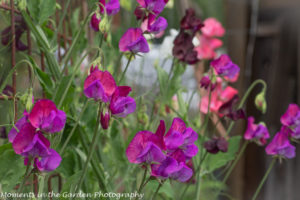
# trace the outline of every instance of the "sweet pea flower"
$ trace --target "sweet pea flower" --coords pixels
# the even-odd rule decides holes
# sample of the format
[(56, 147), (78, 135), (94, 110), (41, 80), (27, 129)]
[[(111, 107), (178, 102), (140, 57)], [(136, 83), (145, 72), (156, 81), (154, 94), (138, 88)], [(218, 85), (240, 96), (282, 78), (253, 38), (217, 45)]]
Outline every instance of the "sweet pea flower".
[(219, 114), (218, 112), (221, 106), (230, 101), (234, 96), (238, 94), (238, 91), (235, 89), (229, 86), (228, 86), (223, 89), (222, 83), (222, 79), (218, 77), (216, 82), (216, 86), (214, 90), (211, 92), (211, 96), (210, 105), (209, 104), (209, 96), (208, 91), (206, 95), (202, 97), (200, 104), (200, 111), (205, 114), (207, 113), (208, 109), (208, 104), (210, 112), (213, 112)]
[(269, 134), (268, 130), (265, 125), (261, 124), (254, 124), (254, 116), (253, 118), (252, 116), (248, 118), (248, 122), (246, 131), (244, 135), (244, 139), (247, 140), (255, 141), (257, 144), (261, 145), (265, 145), (267, 141), (268, 138), (270, 137)]
[(84, 83), (84, 92), (85, 96), (89, 98), (93, 98), (96, 101), (108, 102), (111, 98), (117, 87), (114, 79), (110, 72), (106, 71), (102, 71), (97, 68), (96, 66), (95, 70), (92, 65), (90, 75), (87, 77)]
[(205, 76), (204, 75), (200, 81), (200, 85), (201, 89), (202, 87), (207, 90), (210, 89), (211, 91), (214, 90), (215, 86), (216, 88), (216, 83), (212, 83), (212, 82), (209, 77), (210, 76), (206, 75)]
[(223, 152), (227, 152), (228, 148), (228, 142), (224, 139), (226, 138), (220, 137), (221, 138), (215, 137), (211, 138), (213, 139), (207, 141), (204, 143), (204, 147), (206, 150), (208, 152), (212, 154), (217, 154), (219, 151)]
[(225, 30), (220, 22), (218, 21), (214, 18), (207, 18), (207, 19), (203, 21), (204, 25), (201, 29), (202, 34), (209, 37), (221, 37), (225, 34)]
[(135, 100), (127, 95), (130, 93), (131, 89), (129, 86), (118, 86), (115, 91), (112, 97), (109, 107), (110, 110), (112, 115), (119, 117), (125, 117), (129, 114), (134, 112), (136, 109), (136, 104)]
[(119, 42), (119, 47), (120, 51), (125, 52), (130, 51), (128, 52), (136, 53), (134, 54), (141, 52), (141, 53), (145, 53), (149, 52), (149, 47), (147, 41), (143, 35), (143, 32), (141, 28), (129, 28), (121, 38)]
[(162, 32), (166, 29), (168, 25), (167, 21), (164, 17), (160, 17), (156, 18), (156, 16), (152, 14), (150, 16), (144, 20), (141, 26), (141, 27), (144, 32), (146, 31), (150, 33), (156, 34), (157, 35)]
[(60, 155), (53, 149), (49, 149), (49, 155), (44, 157), (43, 156), (39, 162), (39, 160), (37, 157), (35, 160), (35, 164), (39, 171), (47, 171), (47, 172), (55, 170), (60, 164), (62, 159)]
[(118, 13), (120, 9), (120, 4), (119, 0), (108, 0), (107, 4), (106, 1), (107, 0), (99, 0), (99, 3), (102, 5), (99, 5), (101, 15), (102, 14), (104, 13), (104, 8), (106, 12), (107, 14), (108, 15), (114, 15)]
[(96, 13), (94, 14), (93, 14), (91, 18), (90, 25), (93, 29), (93, 30), (97, 32), (101, 29), (99, 29), (99, 25), (101, 21), (101, 17), (99, 15), (98, 17)]
[(295, 138), (296, 139), (300, 139), (300, 109), (298, 105), (296, 104), (290, 104), (287, 110), (282, 116), (280, 120), (283, 125), (289, 127), (291, 131), (291, 137)]
[(15, 128), (15, 127), (19, 130), (27, 123), (28, 119), (28, 113), (26, 112), (24, 112), (24, 116), (17, 121), (15, 125), (16, 126), (12, 128), (8, 135), (9, 142), (11, 142), (12, 143), (18, 133), (18, 132)]
[(211, 38), (204, 35), (201, 35), (197, 36), (199, 41), (199, 45), (196, 46), (194, 50), (197, 52), (197, 58), (200, 59), (213, 59), (216, 57), (216, 53), (215, 51), (216, 49), (221, 47), (223, 43), (222, 41), (216, 38)]
[(65, 124), (66, 120), (66, 114), (62, 111), (57, 109), (55, 104), (51, 100), (43, 99), (36, 102), (28, 116), (28, 119), (32, 125), (32, 126), (41, 130), (49, 133), (53, 133), (58, 132), (62, 130)]
[(163, 135), (165, 130), (165, 126), (163, 122), (162, 120), (155, 134), (149, 131), (141, 131), (137, 133), (128, 146), (126, 150), (126, 155), (129, 161), (129, 162), (138, 164), (142, 163), (161, 162), (166, 158), (163, 152), (161, 151), (166, 148), (165, 147), (163, 142)]
[(195, 13), (194, 9), (190, 8), (191, 9), (187, 9), (184, 17), (182, 18), (181, 23), (180, 25), (181, 29), (188, 30), (192, 30), (194, 32), (199, 31), (203, 26), (203, 24), (200, 18), (197, 18)]
[(163, 10), (166, 4), (165, 0), (137, 0), (137, 1), (142, 8), (144, 8), (151, 13), (154, 13), (156, 15), (160, 14)]
[(230, 80), (234, 81), (236, 80), (238, 75), (239, 75), (240, 68), (235, 64), (233, 63), (228, 55), (224, 54), (219, 57), (219, 58), (212, 61), (211, 64), (212, 66), (215, 70), (217, 74), (225, 77), (229, 79)]
[(246, 116), (244, 111), (241, 107), (241, 109), (235, 109), (234, 107), (236, 106), (239, 99), (238, 95), (235, 95), (231, 100), (226, 103), (225, 103), (220, 107), (218, 111), (220, 117), (225, 116), (235, 121), (239, 119), (244, 119)]
[(171, 157), (167, 157), (161, 164), (152, 164), (151, 167), (151, 175), (163, 179), (171, 178), (172, 179), (177, 180), (181, 182), (185, 182), (189, 180), (192, 176), (193, 174), (193, 170), (189, 168), (186, 164), (182, 162), (178, 163), (175, 159)]
[(284, 125), (278, 133), (277, 132), (273, 139), (268, 145), (266, 148), (266, 152), (268, 155), (279, 156), (281, 157), (290, 159), (295, 157), (295, 148), (294, 146), (290, 144), (288, 137), (289, 133), (289, 129), (286, 127)]

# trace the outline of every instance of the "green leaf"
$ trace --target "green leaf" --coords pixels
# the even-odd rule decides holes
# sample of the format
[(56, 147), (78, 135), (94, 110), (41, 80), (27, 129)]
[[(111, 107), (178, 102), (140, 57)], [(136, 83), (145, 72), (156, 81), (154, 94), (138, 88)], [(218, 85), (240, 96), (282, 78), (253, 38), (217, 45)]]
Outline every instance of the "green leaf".
[(203, 164), (207, 171), (205, 172), (207, 173), (212, 172), (217, 169), (225, 165), (230, 161), (234, 160), (239, 149), (240, 144), (241, 136), (235, 136), (231, 138), (230, 137), (229, 142), (228, 150), (226, 153), (220, 152), (216, 154), (208, 154)]
[(64, 76), (61, 81), (58, 87), (57, 93), (55, 97), (54, 101), (59, 107), (63, 105), (65, 105), (70, 102), (72, 102), (75, 93), (75, 89), (73, 85), (72, 87), (72, 76), (68, 75), (70, 76)]
[(51, 16), (55, 13), (56, 5), (56, 1), (52, 0), (28, 0), (27, 2), (27, 6), (31, 16), (38, 24), (42, 24), (44, 22)]
[[(76, 186), (77, 182), (78, 182), (80, 177), (81, 177), (82, 172), (81, 170), (77, 172), (71, 176), (67, 178), (66, 182), (64, 184), (62, 189), (61, 194), (66, 193), (70, 193), (68, 192), (73, 191)], [(65, 199), (69, 199), (68, 197), (64, 197), (64, 195), (61, 195), (60, 199), (64, 200)]]
[(13, 149), (11, 144), (7, 144), (0, 146), (0, 158), (1, 156), (0, 163), (0, 167), (1, 165), (0, 172), (0, 181), (2, 189), (2, 191), (7, 192), (9, 192), (13, 190), (13, 189), (20, 181), (25, 172), (25, 166), (24, 166), (22, 157), (16, 154), (15, 153)]
[(155, 68), (157, 72), (158, 82), (159, 80), (160, 91), (162, 95), (164, 94), (166, 89), (167, 89), (168, 79), (168, 73), (163, 69), (161, 67), (157, 65), (155, 65)]

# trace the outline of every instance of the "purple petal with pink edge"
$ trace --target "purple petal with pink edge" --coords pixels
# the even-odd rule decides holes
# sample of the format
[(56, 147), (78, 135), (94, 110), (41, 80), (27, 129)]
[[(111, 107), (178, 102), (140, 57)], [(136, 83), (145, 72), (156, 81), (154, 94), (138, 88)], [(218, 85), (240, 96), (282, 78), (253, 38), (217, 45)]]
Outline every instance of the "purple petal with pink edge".
[(284, 125), (278, 133), (277, 132), (273, 139), (268, 145), (266, 148), (266, 153), (269, 155), (276, 155), (285, 157), (290, 159), (291, 158), (295, 157), (295, 148), (294, 146), (290, 144), (288, 136), (288, 131), (287, 127), (284, 127)]
[[(15, 125), (18, 130), (20, 131), (20, 130), (23, 126), (23, 125), (27, 123), (28, 118), (27, 116), (23, 116), (23, 117), (19, 119)], [(13, 143), (11, 142), (13, 142), (15, 138), (18, 133), (16, 129), (13, 127), (9, 133), (8, 136), (9, 142)]]
[(139, 161), (137, 161), (137, 157), (143, 152), (149, 142), (153, 142), (154, 144), (158, 145), (158, 139), (156, 135), (151, 132), (147, 131), (141, 131), (137, 133), (128, 146), (126, 150), (126, 155), (130, 163), (139, 163)]
[(64, 112), (60, 110), (59, 109), (56, 113), (56, 115), (51, 124), (51, 125), (47, 131), (47, 132), (52, 133), (59, 132), (64, 128), (66, 121), (66, 116), (65, 112)]
[(190, 159), (195, 156), (196, 156), (198, 152), (198, 148), (195, 144), (192, 144), (188, 145), (184, 146), (184, 147), (183, 151), (185, 156), (186, 156), (186, 159)]
[(181, 133), (176, 131), (172, 131), (171, 134), (170, 133), (168, 137), (167, 135), (164, 139), (165, 144), (167, 149), (170, 150), (174, 150), (176, 149), (184, 143), (184, 139), (182, 134)]
[(189, 127), (183, 132), (184, 144), (191, 144), (195, 142), (198, 138), (198, 134), (191, 128)]
[(84, 93), (87, 98), (92, 98), (96, 101), (101, 100), (103, 102), (108, 102), (109, 98), (107, 96), (104, 91), (104, 89), (100, 81), (99, 80), (95, 80), (94, 82), (90, 84), (87, 88), (84, 89)]
[(42, 157), (49, 156), (50, 152), (49, 153), (50, 142), (41, 134), (43, 133), (36, 133), (31, 143), (23, 149), (23, 151), (21, 155), (27, 157), (29, 156), (34, 157)]
[(115, 102), (111, 102), (110, 107), (109, 107), (111, 111), (112, 115), (119, 117), (126, 117), (127, 115), (132, 113), (135, 112), (136, 108), (136, 104), (135, 100), (131, 97), (119, 97)]
[(97, 16), (97, 14), (95, 14), (97, 13), (93, 14), (91, 18), (90, 23), (91, 29), (92, 27), (94, 31), (98, 32), (99, 30), (99, 23), (101, 22), (101, 18), (100, 15), (98, 19)]
[(118, 86), (112, 96), (111, 102), (113, 102), (117, 101), (119, 97), (127, 97), (131, 91), (131, 87), (127, 86)]
[(215, 69), (218, 75), (222, 75), (230, 79), (236, 78), (234, 77), (239, 73), (240, 69), (237, 65), (233, 63), (228, 55), (224, 54), (217, 59), (211, 62), (212, 67)]
[(134, 53), (136, 53), (140, 52), (145, 53), (149, 52), (149, 47), (146, 39), (144, 38), (142, 29), (138, 28), (129, 28), (124, 34), (121, 38), (119, 42), (119, 47), (120, 51), (125, 52), (130, 51)]
[(21, 154), (27, 146), (31, 144), (34, 138), (35, 134), (35, 127), (34, 127), (29, 123), (27, 123), (23, 125), (19, 132), (14, 139), (13, 143), (12, 144), (14, 150), (16, 154)]
[(51, 123), (55, 117), (56, 115), (57, 109), (55, 104), (51, 100), (43, 99), (36, 102), (31, 111), (29, 114), (29, 118), (28, 118), (32, 125), (33, 126), (36, 128), (44, 129), (51, 125)]
[(175, 179), (173, 180), (177, 180), (181, 182), (185, 182), (189, 180), (192, 176), (193, 174), (193, 170), (188, 167), (183, 163), (180, 163), (179, 166), (179, 170), (173, 173), (171, 173), (170, 178)]
[(290, 126), (294, 125), (297, 120), (300, 125), (300, 109), (298, 105), (296, 104), (290, 104), (286, 112), (282, 115), (281, 119), (280, 119), (282, 124), (286, 126)]
[(60, 164), (62, 159), (61, 157), (55, 150), (51, 149), (49, 150), (50, 154), (49, 156), (45, 157), (42, 158), (41, 161), (37, 161), (36, 164), (37, 168), (41, 171), (52, 171), (56, 169)]
[(171, 126), (169, 130), (166, 135), (166, 137), (170, 135), (172, 131), (176, 131), (180, 133), (183, 133), (184, 132), (186, 128), (185, 124), (183, 120), (179, 118), (174, 118)]
[(151, 175), (157, 177), (164, 178), (162, 179), (168, 178), (170, 174), (175, 172), (178, 171), (178, 164), (176, 160), (170, 157), (168, 157), (160, 164), (152, 164), (151, 167)]
[(137, 162), (142, 163), (162, 162), (166, 157), (163, 153), (162, 151), (158, 146), (151, 142), (148, 142), (146, 146), (141, 153), (137, 158)]
[(119, 0), (111, 0), (106, 4), (105, 8), (106, 8), (107, 15), (114, 15), (118, 13), (120, 9), (120, 5)]
[(160, 32), (165, 30), (167, 28), (168, 24), (167, 20), (163, 17), (159, 17), (153, 22), (155, 23), (149, 24), (148, 31), (152, 33), (156, 33), (154, 34), (160, 33)]

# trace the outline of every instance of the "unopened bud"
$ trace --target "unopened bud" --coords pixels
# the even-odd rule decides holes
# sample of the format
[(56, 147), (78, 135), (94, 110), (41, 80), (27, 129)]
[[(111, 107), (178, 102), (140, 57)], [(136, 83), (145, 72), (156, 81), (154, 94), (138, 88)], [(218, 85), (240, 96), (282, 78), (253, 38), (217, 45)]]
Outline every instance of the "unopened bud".
[(267, 108), (267, 104), (265, 98), (265, 91), (260, 92), (256, 97), (255, 100), (255, 104), (258, 110), (259, 110), (264, 114), (266, 112)]
[(101, 117), (100, 121), (101, 125), (104, 130), (108, 129), (110, 120), (110, 116), (109, 112), (106, 111), (104, 115), (102, 111), (101, 113)]

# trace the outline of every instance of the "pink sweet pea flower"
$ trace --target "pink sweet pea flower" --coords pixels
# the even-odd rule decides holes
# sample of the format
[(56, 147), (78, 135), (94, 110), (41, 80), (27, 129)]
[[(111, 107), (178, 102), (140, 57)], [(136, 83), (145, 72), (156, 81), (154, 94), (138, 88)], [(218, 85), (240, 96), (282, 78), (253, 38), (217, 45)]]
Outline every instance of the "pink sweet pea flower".
[(204, 35), (200, 35), (199, 37), (198, 35), (198, 39), (200, 43), (196, 48), (195, 46), (195, 52), (196, 50), (198, 59), (212, 59), (216, 57), (215, 49), (216, 51), (216, 49), (221, 47), (223, 43), (221, 40), (215, 38), (211, 38)]
[(202, 23), (204, 23), (204, 27), (201, 30), (201, 31), (205, 36), (212, 37), (221, 37), (225, 34), (225, 30), (220, 22), (218, 21), (214, 18), (208, 18)]
[(300, 139), (300, 109), (298, 105), (296, 104), (290, 104), (287, 110), (282, 116), (280, 120), (283, 125), (289, 127), (289, 128), (291, 131), (291, 137), (295, 138), (296, 139)]
[[(222, 80), (221, 78), (217, 78), (217, 84), (215, 88), (211, 93), (211, 98), (210, 105), (209, 110), (210, 108), (210, 112), (218, 113), (220, 107), (224, 104), (230, 101), (234, 96), (238, 94), (238, 91), (235, 89), (229, 86), (228, 86), (223, 89), (222, 86)], [(209, 94), (208, 91), (206, 95), (202, 97), (200, 104), (200, 111), (205, 114), (206, 114), (208, 110), (209, 98)]]
[(119, 47), (120, 51), (125, 52), (140, 53), (138, 52), (145, 53), (149, 52), (149, 47), (147, 41), (143, 35), (143, 32), (141, 28), (129, 28), (122, 37), (119, 42)]
[(281, 157), (290, 159), (295, 157), (295, 148), (294, 146), (290, 144), (288, 136), (289, 134), (289, 129), (286, 127), (284, 125), (278, 133), (277, 132), (273, 139), (268, 145), (266, 148), (266, 152), (268, 155), (279, 156)]
[(108, 102), (111, 98), (117, 87), (114, 79), (112, 75), (107, 71), (102, 71), (96, 68), (94, 70), (92, 65), (91, 69), (91, 73), (86, 79), (84, 83), (84, 93), (88, 98), (92, 98), (96, 101)]
[(270, 137), (269, 134), (268, 130), (265, 125), (261, 124), (254, 124), (254, 117), (250, 116), (248, 119), (247, 129), (244, 135), (244, 139), (246, 140), (250, 140), (254, 141), (258, 144), (261, 145), (265, 145), (267, 141), (268, 138)]
[(38, 128), (43, 131), (50, 133), (53, 133), (58, 132), (62, 130), (65, 124), (66, 120), (66, 114), (62, 111), (57, 109), (55, 104), (51, 100), (43, 99), (36, 102), (31, 111), (29, 114), (28, 118), (33, 127)]

